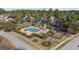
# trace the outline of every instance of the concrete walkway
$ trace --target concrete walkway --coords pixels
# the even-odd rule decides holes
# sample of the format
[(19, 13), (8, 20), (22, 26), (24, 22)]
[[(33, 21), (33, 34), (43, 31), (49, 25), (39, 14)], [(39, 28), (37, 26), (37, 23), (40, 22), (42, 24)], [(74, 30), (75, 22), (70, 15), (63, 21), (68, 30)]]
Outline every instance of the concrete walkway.
[(6, 38), (18, 49), (31, 50), (34, 48), (30, 46), (21, 40), (17, 37), (14, 36), (8, 32), (0, 31), (0, 35), (5, 37)]

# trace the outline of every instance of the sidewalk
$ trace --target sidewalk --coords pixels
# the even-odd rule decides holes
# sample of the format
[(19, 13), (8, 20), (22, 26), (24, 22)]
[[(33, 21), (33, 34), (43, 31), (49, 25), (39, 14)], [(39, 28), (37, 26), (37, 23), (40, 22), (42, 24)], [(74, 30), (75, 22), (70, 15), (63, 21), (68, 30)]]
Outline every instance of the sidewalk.
[[(34, 50), (42, 50), (42, 48), (37, 45), (36, 45), (31, 41), (30, 40), (30, 39), (26, 37), (15, 32), (12, 32), (10, 33), (17, 37), (21, 39), (20, 40), (24, 41), (25, 43), (30, 45), (30, 46), (34, 48)], [(43, 50), (44, 50), (44, 49), (43, 48)]]
[(79, 36), (79, 33), (66, 39), (62, 42), (50, 50), (58, 50), (65, 46), (65, 45), (74, 39), (78, 36)]

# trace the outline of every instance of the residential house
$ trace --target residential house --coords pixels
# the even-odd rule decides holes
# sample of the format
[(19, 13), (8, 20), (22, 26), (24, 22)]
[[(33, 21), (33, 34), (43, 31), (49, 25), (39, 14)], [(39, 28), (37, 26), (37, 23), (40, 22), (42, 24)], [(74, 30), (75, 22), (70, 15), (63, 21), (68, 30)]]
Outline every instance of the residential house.
[(61, 39), (64, 34), (64, 32), (57, 32), (52, 36), (58, 39)]

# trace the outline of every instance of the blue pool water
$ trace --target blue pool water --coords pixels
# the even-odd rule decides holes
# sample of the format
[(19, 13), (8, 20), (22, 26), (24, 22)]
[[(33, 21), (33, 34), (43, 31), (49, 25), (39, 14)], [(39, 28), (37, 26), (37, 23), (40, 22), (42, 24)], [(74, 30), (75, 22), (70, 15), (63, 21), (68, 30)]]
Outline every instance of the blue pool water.
[(38, 32), (38, 29), (34, 28), (28, 28), (25, 30), (32, 32)]

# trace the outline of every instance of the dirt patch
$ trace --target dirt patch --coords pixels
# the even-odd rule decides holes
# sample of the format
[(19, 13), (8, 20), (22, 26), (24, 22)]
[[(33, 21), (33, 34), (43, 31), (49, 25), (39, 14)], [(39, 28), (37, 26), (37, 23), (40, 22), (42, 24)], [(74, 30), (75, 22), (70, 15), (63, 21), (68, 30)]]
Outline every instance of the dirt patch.
[(0, 50), (14, 50), (15, 48), (12, 43), (7, 40), (9, 39), (7, 39), (2, 36), (0, 36)]

